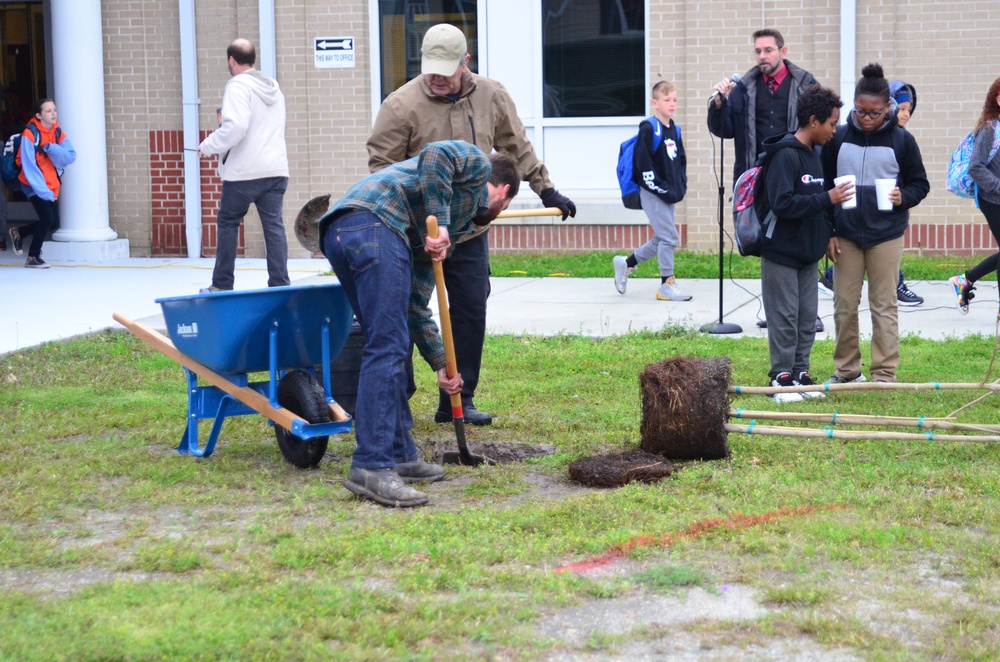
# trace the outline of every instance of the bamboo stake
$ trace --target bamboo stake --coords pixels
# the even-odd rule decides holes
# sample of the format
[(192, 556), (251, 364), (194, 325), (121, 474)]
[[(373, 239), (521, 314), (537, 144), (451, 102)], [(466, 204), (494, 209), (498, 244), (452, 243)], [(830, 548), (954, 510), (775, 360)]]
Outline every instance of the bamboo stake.
[(562, 216), (563, 212), (559, 208), (553, 207), (547, 207), (545, 208), (519, 209), (508, 209), (499, 213), (498, 218), (538, 217), (545, 216)]
[(825, 392), (864, 390), (906, 390), (911, 391), (934, 390), (979, 390), (1000, 391), (1000, 383), (942, 383), (938, 382), (920, 383), (854, 382), (841, 384), (819, 384), (808, 386), (768, 387), (740, 386), (729, 386), (727, 392), (739, 395), (772, 395), (778, 393)]
[[(988, 392), (976, 398), (970, 402), (960, 407), (954, 411), (948, 416), (952, 416), (956, 415), (965, 409), (974, 405), (992, 395), (992, 392)], [(1000, 383), (1000, 379), (997, 380), (992, 383)]]
[(724, 428), (727, 432), (757, 435), (764, 435), (815, 438), (824, 438), (858, 440), (871, 440), (878, 439), (908, 441), (946, 441), (988, 443), (1000, 442), (1000, 436), (960, 435), (937, 434), (930, 432), (925, 434), (890, 432), (873, 432), (834, 430), (819, 430), (804, 428), (795, 428), (776, 426), (766, 426), (725, 424)]
[(932, 429), (990, 432), (1000, 433), (1000, 425), (963, 424), (940, 418), (912, 417), (834, 413), (775, 412), (759, 410), (729, 409), (729, 417), (744, 420), (756, 419), (765, 420), (793, 421), (851, 425), (867, 425), (891, 427), (912, 427)]

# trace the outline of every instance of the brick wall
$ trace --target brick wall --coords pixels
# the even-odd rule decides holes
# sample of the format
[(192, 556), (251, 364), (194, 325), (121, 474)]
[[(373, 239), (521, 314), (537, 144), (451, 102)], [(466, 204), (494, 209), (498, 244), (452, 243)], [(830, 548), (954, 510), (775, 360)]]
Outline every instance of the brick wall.
[[(151, 251), (152, 256), (187, 256), (186, 223), (184, 189), (183, 135), (182, 131), (151, 131), (149, 137), (151, 230), (152, 234)], [(221, 197), (222, 183), (218, 176), (213, 159), (200, 161), (202, 241), (201, 256), (214, 256), (217, 248), (216, 215)], [(246, 226), (245, 222), (240, 229), (238, 255), (244, 255)], [(203, 140), (209, 133), (204, 130), (200, 135)]]
[[(945, 192), (944, 175), (949, 154), (977, 117), (985, 91), (998, 72), (985, 55), (995, 50), (992, 32), (1000, 16), (1000, 6), (991, 1), (859, 0), (857, 7), (857, 70), (871, 59), (882, 63), (889, 77), (905, 79), (918, 87), (918, 106), (909, 127), (919, 143), (931, 183), (931, 195), (913, 212), (907, 250), (938, 251), (992, 250), (993, 244), (974, 205)], [(750, 34), (764, 25), (781, 29), (789, 46), (788, 59), (812, 72), (823, 84), (840, 90), (839, 1), (774, 0), (752, 7), (738, 1), (670, 2), (649, 0), (650, 79), (672, 79), (679, 87), (680, 105), (678, 114), (688, 155), (689, 193), (676, 210), (686, 249), (715, 250), (718, 245), (717, 204), (719, 142), (705, 129), (705, 109), (711, 86), (734, 72), (745, 73), (754, 63)], [(313, 196), (331, 192), (336, 198), (367, 172), (364, 144), (371, 126), (371, 70), (368, 17), (370, 1), (276, 0), (277, 75), (286, 96), (291, 180), (286, 198), (285, 221), (289, 226), (298, 209)], [(176, 3), (155, 3), (142, 0), (107, 0), (103, 1), (106, 93), (108, 109), (109, 183), (111, 226), (129, 240), (133, 256), (154, 253), (153, 210), (153, 184), (154, 168), (166, 166), (153, 158), (150, 133), (182, 130), (182, 117), (178, 13)], [(224, 48), (238, 35), (258, 42), (257, 5), (236, 0), (199, 1), (196, 6), (201, 130), (212, 130), (228, 74)], [(615, 225), (603, 230), (570, 222), (548, 231), (512, 225), (494, 228), (494, 246), (501, 250), (587, 250), (642, 243), (644, 226)], [(352, 69), (314, 69), (311, 58), (314, 37), (353, 36), (357, 41), (357, 66)], [(263, 242), (255, 210), (245, 224), (246, 255), (263, 256)], [(726, 140), (725, 189), (731, 189), (732, 142)], [(214, 224), (215, 207), (207, 203), (204, 212), (209, 226)], [(161, 234), (154, 241), (164, 247), (177, 240)], [(307, 255), (291, 240), (290, 256)]]

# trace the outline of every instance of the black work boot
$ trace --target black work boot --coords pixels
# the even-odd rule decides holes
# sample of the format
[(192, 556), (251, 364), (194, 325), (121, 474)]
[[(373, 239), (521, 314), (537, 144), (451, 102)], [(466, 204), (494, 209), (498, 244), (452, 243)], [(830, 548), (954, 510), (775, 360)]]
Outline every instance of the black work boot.
[[(493, 420), (489, 413), (479, 411), (473, 403), (463, 404), (463, 418), (467, 424), (480, 426), (491, 425)], [(453, 416), (450, 407), (446, 409), (440, 408), (435, 414), (434, 419), (436, 423), (449, 423), (453, 421)]]

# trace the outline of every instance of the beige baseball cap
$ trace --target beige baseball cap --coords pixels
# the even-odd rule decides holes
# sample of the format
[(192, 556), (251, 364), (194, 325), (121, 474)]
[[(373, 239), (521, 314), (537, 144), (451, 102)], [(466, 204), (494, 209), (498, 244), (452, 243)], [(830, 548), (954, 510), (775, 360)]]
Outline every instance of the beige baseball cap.
[(450, 24), (437, 24), (428, 29), (424, 37), (421, 50), (422, 56), (422, 74), (426, 75), (431, 74), (445, 76), (450, 76), (455, 73), (467, 52), (467, 44), (466, 37), (460, 29)]

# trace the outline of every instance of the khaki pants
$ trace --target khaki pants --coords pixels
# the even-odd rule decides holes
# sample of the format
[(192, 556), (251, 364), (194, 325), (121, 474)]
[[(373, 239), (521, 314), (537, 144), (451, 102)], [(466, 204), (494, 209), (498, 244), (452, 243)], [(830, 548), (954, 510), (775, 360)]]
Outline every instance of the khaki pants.
[(871, 362), (871, 379), (893, 382), (900, 361), (897, 293), (898, 275), (903, 247), (903, 237), (863, 249), (848, 239), (840, 238), (840, 251), (834, 271), (834, 314), (836, 333), (834, 360), (836, 374), (848, 378), (856, 376), (862, 369), (859, 335), (858, 313), (864, 279), (867, 272), (869, 285), (868, 301), (872, 323)]

